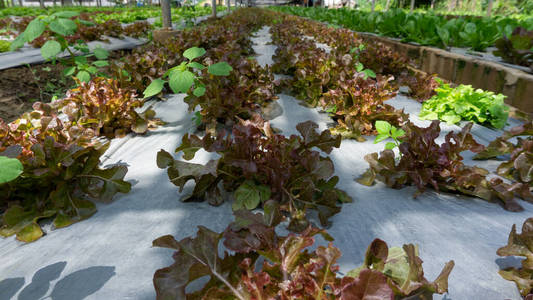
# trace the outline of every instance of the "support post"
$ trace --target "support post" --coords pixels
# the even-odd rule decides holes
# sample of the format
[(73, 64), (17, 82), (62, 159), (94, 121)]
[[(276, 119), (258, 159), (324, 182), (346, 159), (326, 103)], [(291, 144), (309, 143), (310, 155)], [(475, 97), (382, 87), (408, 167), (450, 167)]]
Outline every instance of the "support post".
[(171, 11), (170, 4), (170, 0), (161, 0), (162, 16), (162, 24), (164, 29), (172, 29)]
[(414, 10), (415, 4), (415, 0), (411, 0), (410, 7), (410, 12), (412, 13)]
[(371, 11), (374, 12), (375, 10), (375, 0), (372, 0), (371, 5)]
[(452, 11), (456, 8), (457, 4), (457, 0), (453, 0), (449, 2), (449, 4), (448, 11)]
[(493, 0), (489, 0), (488, 3), (487, 13), (487, 17), (491, 17), (493, 5)]
[(212, 17), (215, 18), (216, 18), (216, 0), (212, 0)]

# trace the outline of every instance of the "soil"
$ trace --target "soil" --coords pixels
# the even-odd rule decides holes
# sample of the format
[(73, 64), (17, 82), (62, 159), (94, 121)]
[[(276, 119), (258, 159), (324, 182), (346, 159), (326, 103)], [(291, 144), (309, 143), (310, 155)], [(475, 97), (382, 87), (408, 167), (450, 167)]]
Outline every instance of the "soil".
[[(54, 95), (62, 97), (67, 90), (75, 86), (75, 82), (70, 78), (63, 78), (62, 73), (65, 67), (60, 64), (45, 63), (29, 66), (21, 66), (4, 70), (0, 70), (0, 118), (6, 122), (12, 122), (26, 112), (32, 110), (32, 104), (38, 101), (43, 102), (50, 102)], [(118, 59), (131, 51), (128, 50), (124, 51), (115, 51), (110, 53), (109, 60)]]
[(63, 79), (61, 73), (64, 67), (59, 64), (54, 65), (49, 63), (31, 66), (23, 66), (0, 71), (0, 118), (7, 122), (11, 122), (27, 111), (31, 110), (33, 103), (38, 101), (45, 102), (50, 102), (54, 94), (62, 94), (68, 87), (72, 87), (75, 82), (71, 79)]

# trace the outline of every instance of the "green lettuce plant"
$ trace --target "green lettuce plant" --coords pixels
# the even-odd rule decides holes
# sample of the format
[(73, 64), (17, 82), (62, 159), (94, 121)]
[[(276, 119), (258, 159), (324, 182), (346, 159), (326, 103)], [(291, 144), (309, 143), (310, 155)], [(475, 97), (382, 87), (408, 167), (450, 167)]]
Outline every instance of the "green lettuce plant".
[(448, 84), (441, 84), (441, 87), (434, 90), (438, 93), (423, 104), (419, 117), (423, 120), (434, 120), (438, 119), (446, 122), (450, 124), (456, 124), (462, 120), (471, 121), (479, 124), (491, 126), (495, 128), (501, 128), (505, 126), (508, 116), (508, 107), (503, 103), (506, 96), (488, 91), (484, 91), (480, 89), (475, 89), (469, 85), (460, 85), (454, 89)]
[(327, 9), (315, 7), (311, 8), (291, 6), (277, 6), (270, 9), (325, 22), (337, 27), (342, 26), (360, 32), (370, 32), (384, 36), (398, 38), (405, 42), (413, 42), (423, 45), (429, 45), (443, 48), (454, 47), (466, 47), (476, 51), (481, 51), (493, 45), (500, 38), (511, 33), (514, 29), (520, 26), (531, 29), (531, 21), (526, 19), (520, 20), (511, 17), (489, 18), (480, 18), (465, 16), (452, 17), (430, 13), (408, 13), (400, 9), (393, 9), (383, 12), (371, 12), (349, 9)]
[(462, 39), (465, 45), (468, 45), (472, 50), (481, 51), (492, 45), (501, 37), (501, 33), (497, 28), (496, 24), (492, 23), (481, 23), (476, 26), (476, 23), (468, 22), (464, 27), (463, 31), (459, 31), (459, 35)]

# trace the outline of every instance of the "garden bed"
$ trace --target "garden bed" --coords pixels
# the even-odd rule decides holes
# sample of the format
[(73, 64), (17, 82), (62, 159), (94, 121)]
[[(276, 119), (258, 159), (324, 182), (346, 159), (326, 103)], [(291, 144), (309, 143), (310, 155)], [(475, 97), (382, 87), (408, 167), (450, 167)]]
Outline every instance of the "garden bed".
[[(64, 67), (58, 64), (54, 65), (50, 64), (42, 64), (31, 68), (24, 66), (0, 71), (0, 84), (2, 88), (0, 91), (0, 114), (6, 122), (11, 122), (27, 111), (31, 110), (33, 103), (37, 101), (42, 101), (49, 102), (53, 95), (55, 89), (60, 89), (65, 90), (73, 85), (75, 81), (67, 80), (63, 82), (60, 78)], [(25, 77), (28, 80), (20, 80)]]
[[(192, 113), (188, 113), (183, 94), (167, 96), (167, 101), (153, 103), (157, 116), (168, 123), (142, 136), (129, 135), (123, 138), (113, 139), (103, 158), (102, 165), (115, 164), (127, 165), (129, 169), (125, 179), (132, 183), (132, 191), (126, 195), (117, 195), (114, 203), (98, 206), (98, 212), (89, 219), (59, 230), (49, 231), (45, 237), (33, 243), (23, 244), (12, 238), (0, 240), (0, 252), (3, 258), (0, 272), (4, 277), (0, 284), (0, 298), (18, 297), (24, 299), (32, 299), (50, 296), (55, 299), (111, 299), (116, 298), (153, 299), (155, 295), (152, 279), (155, 270), (172, 262), (169, 249), (150, 248), (154, 239), (165, 234), (173, 234), (178, 240), (195, 234), (197, 226), (202, 225), (220, 233), (233, 219), (231, 205), (227, 202), (218, 207), (211, 206), (205, 202), (184, 203), (177, 200), (192, 191), (192, 185), (188, 185), (182, 193), (178, 194), (174, 185), (169, 181), (166, 172), (155, 165), (157, 151), (163, 149), (172, 153), (183, 136), (196, 131)], [(354, 181), (369, 167), (363, 156), (381, 150), (383, 145), (373, 143), (374, 137), (366, 137), (368, 141), (343, 140), (339, 149), (334, 149), (330, 156), (340, 179), (338, 186), (354, 199), (354, 203), (343, 204), (342, 211), (331, 218), (332, 224), (328, 231), (335, 239), (335, 245), (344, 253), (338, 261), (343, 274), (361, 264), (367, 246), (376, 236), (395, 246), (410, 243), (419, 244), (427, 278), (434, 279), (448, 260), (455, 259), (455, 267), (449, 278), (449, 294), (442, 299), (520, 299), (515, 283), (502, 279), (498, 273), (499, 268), (519, 265), (519, 260), (499, 259), (495, 250), (506, 244), (508, 232), (513, 224), (520, 224), (533, 213), (533, 205), (523, 202), (524, 212), (505, 212), (499, 205), (474, 198), (428, 191), (413, 199), (416, 188), (390, 189), (380, 182), (370, 188)], [(326, 113), (301, 105), (300, 101), (285, 94), (279, 94), (278, 103), (283, 112), (271, 120), (271, 125), (285, 135), (297, 134), (296, 124), (310, 120), (316, 122), (321, 130), (328, 128), (333, 120)], [(271, 64), (276, 47), (270, 43), (269, 27), (263, 27), (252, 40), (259, 64)], [(386, 102), (397, 108), (404, 108), (415, 124), (427, 126), (431, 122), (418, 120), (421, 103), (402, 95)], [(477, 141), (486, 144), (501, 134), (502, 130), (493, 130), (475, 124), (472, 132)], [(465, 153), (465, 164), (484, 167), (494, 172), (498, 161), (472, 162), (472, 153)], [(205, 163), (219, 155), (200, 150), (192, 161), (198, 163)], [(438, 141), (442, 142), (446, 133), (461, 127), (441, 124), (442, 131)], [(510, 119), (506, 129), (519, 124), (519, 121)], [(314, 215), (311, 220), (318, 225), (318, 219)], [(317, 238), (319, 244), (326, 244), (324, 240)], [(284, 231), (284, 223), (278, 230)]]
[(524, 71), (523, 67), (510, 65), (502, 62), (466, 54), (459, 51), (448, 51), (432, 47), (415, 45), (410, 43), (403, 43), (397, 40), (372, 34), (362, 33), (358, 33), (366, 40), (371, 40), (380, 42), (392, 48), (397, 52), (412, 60), (419, 69), (430, 74), (436, 74), (440, 77), (457, 84), (468, 84), (478, 88), (492, 91), (496, 93), (501, 93), (507, 96), (506, 103), (517, 109), (516, 114), (521, 117), (531, 117), (533, 114), (533, 99), (529, 96), (533, 90), (533, 75)]
[[(463, 16), (459, 18), (453, 18), (432, 14), (408, 13), (404, 11), (391, 9), (385, 12), (362, 12), (357, 10), (341, 9), (292, 7), (271, 7), (271, 9), (326, 22), (332, 26), (341, 26), (355, 31), (364, 39), (368, 41), (380, 42), (413, 61), (420, 70), (430, 74), (436, 74), (442, 78), (457, 84), (469, 84), (475, 87), (507, 95), (506, 103), (516, 108), (513, 112), (518, 117), (530, 119), (533, 113), (533, 103), (528, 96), (533, 88), (533, 77), (530, 66), (531, 62), (526, 59), (531, 56), (529, 48), (533, 45), (528, 35), (531, 28), (531, 18), (518, 18), (502, 17), (488, 18)], [(521, 41), (525, 50), (513, 48), (519, 44), (515, 41)], [(501, 57), (495, 55), (499, 52)]]

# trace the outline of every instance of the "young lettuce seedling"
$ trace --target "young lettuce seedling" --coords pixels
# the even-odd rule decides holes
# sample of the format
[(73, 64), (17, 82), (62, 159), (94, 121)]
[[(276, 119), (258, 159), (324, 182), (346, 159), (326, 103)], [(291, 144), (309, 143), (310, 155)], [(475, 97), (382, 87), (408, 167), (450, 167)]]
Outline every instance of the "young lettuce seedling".
[(392, 138), (394, 142), (387, 142), (384, 149), (389, 149), (391, 150), (397, 147), (401, 144), (400, 138), (405, 135), (405, 131), (400, 128), (397, 128), (386, 121), (376, 121), (375, 124), (376, 130), (378, 131), (378, 135), (374, 141), (374, 145), (378, 143), (389, 138)]
[[(205, 86), (202, 82), (202, 78), (197, 72), (206, 68), (205, 66), (193, 60), (204, 55), (206, 52), (204, 48), (193, 47), (183, 51), (183, 56), (189, 60), (181, 63), (181, 64), (170, 69), (160, 78), (153, 80), (143, 93), (144, 98), (152, 97), (160, 93), (167, 82), (174, 93), (187, 93), (194, 85), (193, 94), (194, 96), (199, 97), (203, 96), (206, 90)], [(233, 68), (226, 62), (218, 62), (207, 67), (207, 71), (209, 73), (216, 76), (225, 76), (229, 75)]]
[(365, 48), (364, 44), (360, 44), (359, 47), (355, 47), (350, 50), (350, 54), (354, 54), (354, 58), (357, 62), (355, 63), (356, 71), (364, 74), (364, 78), (365, 80), (369, 78), (375, 78), (376, 76), (375, 72), (369, 69), (365, 69), (363, 64), (359, 62), (359, 52), (365, 50)]

